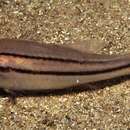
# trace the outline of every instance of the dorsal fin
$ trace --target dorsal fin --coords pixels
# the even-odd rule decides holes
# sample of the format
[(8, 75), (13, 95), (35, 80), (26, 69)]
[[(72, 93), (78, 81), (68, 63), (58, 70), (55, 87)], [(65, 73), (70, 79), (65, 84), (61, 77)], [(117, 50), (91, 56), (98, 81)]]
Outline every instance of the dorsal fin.
[(100, 52), (104, 47), (105, 46), (105, 42), (101, 40), (92, 39), (88, 39), (86, 40), (81, 40), (83, 41), (79, 40), (76, 40), (72, 42), (66, 43), (65, 43), (61, 46), (64, 46), (75, 49), (81, 52), (90, 53), (95, 53), (95, 54)]

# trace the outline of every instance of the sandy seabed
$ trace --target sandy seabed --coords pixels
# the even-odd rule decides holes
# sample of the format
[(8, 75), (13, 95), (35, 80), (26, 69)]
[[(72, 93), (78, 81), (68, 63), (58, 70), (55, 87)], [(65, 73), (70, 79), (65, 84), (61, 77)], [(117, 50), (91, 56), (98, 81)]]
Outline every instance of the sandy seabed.
[[(104, 54), (124, 54), (130, 52), (130, 0), (57, 0), (0, 0), (0, 38), (8, 38), (23, 39), (37, 41), (41, 43), (45, 42), (55, 44), (77, 43), (84, 42), (84, 44), (90, 44), (95, 52)], [(81, 90), (75, 91), (72, 89), (69, 91), (61, 93), (56, 93), (44, 94), (40, 96), (29, 96), (17, 97), (17, 101), (15, 105), (8, 102), (8, 97), (1, 96), (0, 101), (0, 129), (3, 130), (109, 130), (107, 129), (116, 130), (125, 130), (130, 129), (130, 79), (125, 77), (120, 79), (114, 79), (111, 81), (107, 81), (97, 84), (90, 84), (85, 87), (93, 88), (94, 85), (105, 86), (101, 89), (93, 90)], [(97, 43), (96, 45), (92, 42), (87, 43), (88, 39)], [(103, 42), (105, 44), (99, 44)]]

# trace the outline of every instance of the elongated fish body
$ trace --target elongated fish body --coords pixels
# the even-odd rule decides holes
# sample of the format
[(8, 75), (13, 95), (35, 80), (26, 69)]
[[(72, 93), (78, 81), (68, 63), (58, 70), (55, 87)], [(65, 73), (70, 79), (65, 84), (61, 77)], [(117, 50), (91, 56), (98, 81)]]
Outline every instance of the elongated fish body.
[(1, 39), (0, 42), (0, 87), (5, 89), (16, 90), (45, 90), (58, 89), (62, 89), (87, 83), (114, 78), (117, 77), (130, 74), (130, 54), (122, 55), (103, 55), (83, 52), (72, 48), (58, 45), (50, 44), (43, 44), (37, 43), (30, 41), (19, 40), (7, 39)]

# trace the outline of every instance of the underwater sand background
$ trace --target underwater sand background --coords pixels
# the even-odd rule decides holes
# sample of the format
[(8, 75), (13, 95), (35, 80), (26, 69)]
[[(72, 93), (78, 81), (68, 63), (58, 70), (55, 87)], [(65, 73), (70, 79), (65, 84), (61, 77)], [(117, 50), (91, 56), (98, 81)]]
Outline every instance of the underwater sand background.
[[(84, 44), (90, 44), (95, 52), (105, 54), (124, 54), (130, 52), (130, 0), (0, 0), (0, 38), (10, 38), (32, 40), (42, 43), (44, 42), (54, 44), (77, 43), (84, 42)], [(104, 86), (103, 89), (91, 90), (92, 89), (79, 90), (75, 91), (72, 89), (66, 92), (58, 93), (43, 94), (40, 96), (30, 96), (18, 97), (15, 106), (8, 101), (8, 97), (0, 96), (0, 129), (3, 130), (52, 130), (92, 130), (121, 129), (125, 130), (130, 127), (130, 77), (124, 77), (124, 78), (107, 81), (96, 84), (90, 84), (85, 87), (93, 88), (96, 85), (100, 87)], [(87, 43), (88, 39), (93, 42)], [(101, 46), (100, 50), (96, 45)], [(105, 44), (99, 44), (103, 42)]]

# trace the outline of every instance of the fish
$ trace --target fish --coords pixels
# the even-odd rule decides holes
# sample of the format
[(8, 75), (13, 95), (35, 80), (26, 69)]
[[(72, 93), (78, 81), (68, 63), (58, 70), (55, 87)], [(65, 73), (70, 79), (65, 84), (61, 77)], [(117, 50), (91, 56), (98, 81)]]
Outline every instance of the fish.
[(52, 44), (40, 43), (33, 41), (24, 40), (10, 39), (0, 39), (0, 88), (10, 90), (14, 90), (18, 91), (27, 90), (35, 91), (36, 90), (52, 90), (63, 89), (71, 87), (75, 87), (79, 86), (83, 84), (91, 83), (110, 79), (122, 76), (129, 75), (130, 73), (130, 54), (119, 55), (115, 55), (99, 54), (79, 50), (74, 47), (61, 45)]

